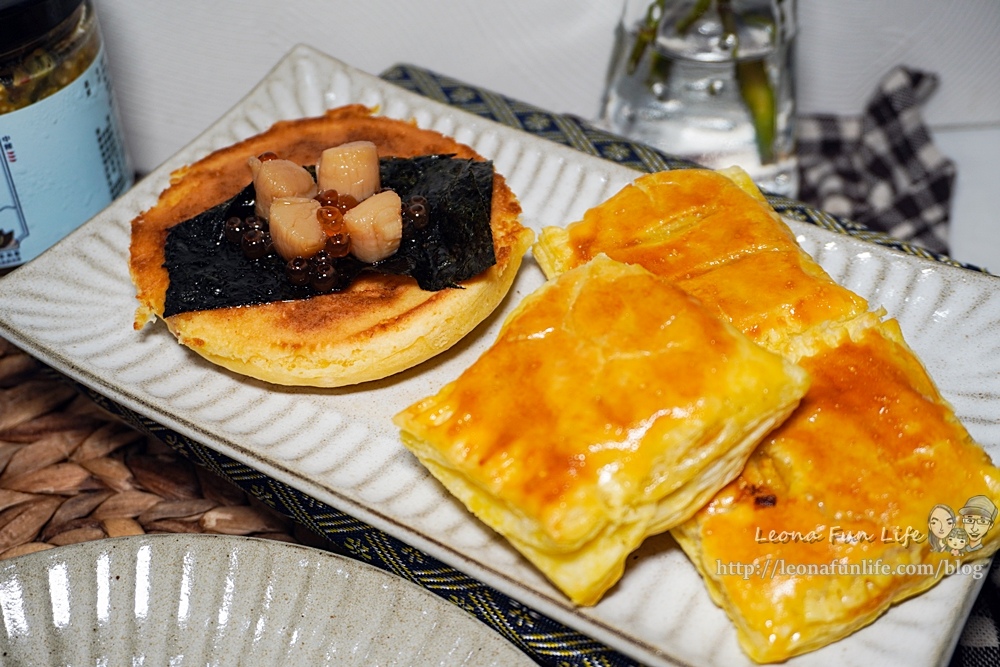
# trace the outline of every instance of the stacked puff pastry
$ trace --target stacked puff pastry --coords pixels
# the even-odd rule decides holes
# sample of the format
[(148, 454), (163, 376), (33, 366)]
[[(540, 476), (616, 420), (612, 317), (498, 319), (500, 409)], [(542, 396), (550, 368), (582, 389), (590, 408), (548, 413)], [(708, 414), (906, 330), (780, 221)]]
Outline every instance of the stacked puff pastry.
[(479, 518), (501, 534), (577, 604), (593, 604), (621, 577), (627, 556), (649, 535), (662, 532), (686, 519), (740, 472), (755, 444), (794, 409), (809, 384), (805, 372), (780, 356), (764, 350), (670, 283), (640, 267), (627, 265), (601, 256), (548, 282), (524, 299), (505, 321), (497, 340), (472, 366), (434, 395), (396, 415), (404, 442), (435, 477)]
[[(546, 228), (533, 252), (550, 279), (604, 254), (623, 262), (640, 265), (675, 284), (762, 346), (806, 368), (812, 385), (796, 411), (755, 450), (740, 476), (715, 495), (694, 517), (671, 530), (701, 574), (713, 599), (729, 613), (745, 651), (758, 662), (778, 661), (828, 644), (873, 621), (891, 605), (933, 586), (947, 569), (936, 566), (943, 559), (980, 559), (993, 553), (1000, 543), (1000, 527), (987, 532), (980, 550), (958, 556), (932, 552), (928, 534), (928, 514), (939, 503), (958, 511), (971, 497), (984, 496), (1000, 506), (1000, 473), (956, 418), (900, 332), (897, 322), (871, 310), (863, 299), (835, 283), (805, 252), (743, 171), (682, 170), (643, 176), (566, 228)], [(754, 564), (765, 576), (730, 576), (718, 563)]]

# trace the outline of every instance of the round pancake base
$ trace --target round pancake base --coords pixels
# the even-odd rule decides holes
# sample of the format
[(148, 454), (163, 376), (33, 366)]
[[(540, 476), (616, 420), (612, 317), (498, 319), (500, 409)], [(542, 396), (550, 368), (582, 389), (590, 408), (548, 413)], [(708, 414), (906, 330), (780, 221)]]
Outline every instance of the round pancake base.
[[(532, 231), (519, 223), (520, 205), (501, 175), (494, 174), (491, 220), (496, 264), (458, 287), (433, 292), (421, 290), (411, 277), (365, 275), (345, 291), (302, 300), (182, 313), (163, 319), (178, 340), (211, 362), (247, 376), (282, 385), (337, 387), (383, 378), (416, 365), (450, 348), (493, 312), (509, 291), (524, 255), (535, 238)], [(132, 222), (130, 271), (137, 290), (136, 329), (162, 315), (169, 277), (163, 263), (168, 228), (234, 196), (251, 181), (246, 159), (269, 150), (304, 165), (314, 164), (324, 148), (363, 138), (375, 142), (381, 157), (450, 154), (469, 159), (484, 159), (469, 147), (439, 133), (417, 127), (414, 123), (375, 116), (365, 106), (353, 105), (328, 111), (324, 116), (277, 123), (263, 133), (217, 151), (175, 173), (156, 204)]]

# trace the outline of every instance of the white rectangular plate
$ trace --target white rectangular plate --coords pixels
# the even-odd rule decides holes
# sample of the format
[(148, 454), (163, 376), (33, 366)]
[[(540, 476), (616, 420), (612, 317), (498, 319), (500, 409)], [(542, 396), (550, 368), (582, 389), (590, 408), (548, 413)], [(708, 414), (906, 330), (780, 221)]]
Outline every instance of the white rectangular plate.
[[(295, 48), (237, 107), (102, 213), (37, 259), (0, 281), (0, 333), (70, 377), (125, 406), (411, 544), (577, 630), (649, 664), (748, 664), (725, 614), (712, 604), (696, 571), (668, 536), (649, 539), (631, 561), (621, 582), (595, 608), (576, 609), (512, 549), (453, 500), (401, 445), (390, 416), (456, 377), (492, 343), (502, 319), (522, 297), (543, 283), (542, 273), (529, 256), (502, 308), (453, 349), (414, 369), (383, 381), (337, 390), (281, 388), (238, 376), (212, 365), (176, 343), (161, 322), (137, 332), (132, 326), (136, 302), (127, 267), (131, 219), (154, 203), (172, 171), (212, 151), (266, 129), (276, 120), (321, 114), (326, 108), (357, 102), (453, 136), (493, 160), (523, 204), (525, 223), (535, 229), (574, 221), (635, 177), (635, 172), (412, 94), (305, 47)], [(803, 246), (838, 280), (899, 319), (911, 343), (971, 431), (996, 460), (1000, 451), (1000, 336), (988, 335), (1000, 327), (1000, 284), (992, 277), (923, 260), (792, 221)], [(871, 626), (834, 645), (791, 661), (803, 665), (940, 664), (946, 662), (981, 581), (955, 575), (924, 595), (896, 607)]]

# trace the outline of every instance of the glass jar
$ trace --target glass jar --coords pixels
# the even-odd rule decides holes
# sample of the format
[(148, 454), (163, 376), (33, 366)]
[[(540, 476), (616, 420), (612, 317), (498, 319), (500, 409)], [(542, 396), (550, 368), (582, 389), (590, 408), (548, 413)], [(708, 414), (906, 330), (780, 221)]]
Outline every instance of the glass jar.
[(794, 74), (795, 0), (626, 0), (619, 26), (598, 121), (603, 128), (713, 169), (741, 165), (763, 189), (793, 197), (798, 188), (794, 138)]
[(103, 43), (91, 0), (0, 0), (0, 272), (6, 272), (38, 255), (101, 210), (133, 184), (134, 176), (125, 148), (119, 117), (112, 95)]

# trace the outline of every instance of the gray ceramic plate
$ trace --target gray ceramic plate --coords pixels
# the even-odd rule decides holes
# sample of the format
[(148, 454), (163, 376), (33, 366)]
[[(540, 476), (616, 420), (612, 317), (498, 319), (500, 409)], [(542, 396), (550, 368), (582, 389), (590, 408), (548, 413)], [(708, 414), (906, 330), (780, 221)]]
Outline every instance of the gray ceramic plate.
[(466, 612), (411, 583), (360, 562), (312, 548), (261, 539), (208, 535), (148, 535), (86, 542), (11, 559), (0, 564), (0, 663), (15, 665), (151, 665), (232, 667), (238, 665), (373, 665), (498, 666), (534, 664), (525, 655)]
[[(131, 218), (154, 203), (173, 169), (270, 126), (277, 119), (321, 114), (325, 108), (356, 102), (378, 107), (380, 113), (451, 134), (493, 160), (523, 204), (523, 221), (534, 229), (574, 221), (635, 177), (635, 172), (404, 91), (304, 46), (294, 49), (236, 108), (101, 214), (45, 254), (0, 281), (0, 332), (59, 370), (125, 406), (411, 544), (556, 619), (649, 664), (746, 664), (729, 620), (710, 600), (694, 567), (668, 537), (648, 539), (615, 588), (594, 608), (576, 609), (529, 564), (446, 493), (401, 445), (390, 418), (398, 411), (436, 391), (474, 361), (495, 338), (501, 319), (545, 278), (529, 256), (499, 311), (450, 351), (398, 376), (356, 387), (335, 390), (285, 389), (250, 380), (214, 367), (178, 344), (161, 323), (137, 332), (131, 327), (136, 303), (127, 265)], [(972, 432), (996, 460), (1000, 446), (1000, 284), (992, 277), (927, 261), (794, 221), (790, 222), (801, 243), (838, 280), (899, 319), (908, 338)], [(951, 577), (924, 595), (896, 607), (873, 625), (832, 646), (794, 660), (794, 664), (870, 665), (890, 660), (913, 666), (945, 663), (980, 583), (968, 577)]]

